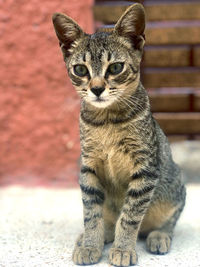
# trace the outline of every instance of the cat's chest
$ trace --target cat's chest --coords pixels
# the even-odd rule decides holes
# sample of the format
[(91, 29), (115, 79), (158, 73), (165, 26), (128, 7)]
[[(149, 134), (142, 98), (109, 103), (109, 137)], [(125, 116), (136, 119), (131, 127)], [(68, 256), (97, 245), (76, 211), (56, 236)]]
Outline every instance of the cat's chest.
[(128, 133), (126, 128), (115, 127), (109, 126), (111, 127), (104, 127), (93, 129), (83, 142), (84, 151), (88, 151), (87, 157), (85, 160), (89, 166), (93, 168), (96, 172), (98, 177), (100, 177), (105, 183), (107, 182), (118, 183), (121, 179), (125, 184), (127, 179), (130, 177), (133, 172), (134, 167), (133, 160), (131, 156), (131, 153), (127, 153), (122, 141), (126, 137)]
[[(89, 151), (90, 157), (100, 158), (103, 160), (110, 159), (108, 158), (113, 158), (116, 152), (120, 150), (120, 142), (123, 137), (124, 136), (126, 131), (120, 128), (111, 126), (105, 126), (103, 127), (93, 128), (88, 131), (88, 132), (84, 134), (84, 139), (82, 144), (85, 149)], [(89, 148), (93, 148), (92, 150)]]

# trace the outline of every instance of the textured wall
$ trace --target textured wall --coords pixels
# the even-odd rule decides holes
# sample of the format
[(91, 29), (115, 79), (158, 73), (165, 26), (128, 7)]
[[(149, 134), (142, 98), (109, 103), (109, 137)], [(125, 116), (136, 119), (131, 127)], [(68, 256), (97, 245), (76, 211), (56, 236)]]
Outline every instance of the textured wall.
[(86, 0), (78, 1), (74, 0), (66, 1), (59, 0), (53, 1), (27, 0), (9, 1), (0, 1), (0, 104), (0, 184), (4, 184), (8, 182), (39, 183), (44, 183), (47, 181), (58, 185), (62, 182), (73, 183), (77, 176), (77, 158), (79, 154), (78, 120), (79, 100), (67, 76), (62, 57), (54, 31), (51, 20), (52, 13), (57, 12), (65, 13), (76, 19), (86, 32), (92, 32), (93, 24), (91, 7), (93, 0)]

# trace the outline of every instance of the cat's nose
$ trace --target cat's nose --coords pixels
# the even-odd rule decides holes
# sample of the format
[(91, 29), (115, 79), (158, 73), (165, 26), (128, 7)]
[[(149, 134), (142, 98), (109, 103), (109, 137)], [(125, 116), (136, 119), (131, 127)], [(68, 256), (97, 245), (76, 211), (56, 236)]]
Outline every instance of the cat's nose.
[(92, 87), (91, 90), (98, 98), (105, 89), (104, 87)]

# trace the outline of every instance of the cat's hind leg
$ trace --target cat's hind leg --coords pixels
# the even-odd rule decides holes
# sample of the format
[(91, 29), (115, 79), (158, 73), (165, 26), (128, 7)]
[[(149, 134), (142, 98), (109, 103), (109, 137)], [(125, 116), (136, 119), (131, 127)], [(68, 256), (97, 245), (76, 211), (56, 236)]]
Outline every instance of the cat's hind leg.
[(105, 205), (103, 210), (104, 226), (104, 243), (106, 244), (110, 243), (114, 241), (115, 229), (115, 225), (117, 220), (118, 214), (111, 209), (108, 205)]
[(104, 243), (106, 244), (110, 243), (114, 241), (114, 225), (105, 225), (104, 239)]
[(168, 253), (170, 249), (171, 245), (172, 238), (170, 233), (163, 232), (160, 228), (160, 230), (156, 230), (151, 232), (150, 233), (147, 238), (146, 242), (147, 250), (152, 253), (162, 255)]
[(150, 207), (149, 211), (145, 217), (141, 227), (141, 233), (144, 234), (144, 232), (148, 233), (147, 236), (146, 242), (146, 246), (148, 251), (154, 254), (160, 254), (160, 255), (168, 253), (170, 249), (173, 235), (173, 230), (183, 208), (183, 205), (173, 206), (171, 203), (167, 202), (158, 202)]

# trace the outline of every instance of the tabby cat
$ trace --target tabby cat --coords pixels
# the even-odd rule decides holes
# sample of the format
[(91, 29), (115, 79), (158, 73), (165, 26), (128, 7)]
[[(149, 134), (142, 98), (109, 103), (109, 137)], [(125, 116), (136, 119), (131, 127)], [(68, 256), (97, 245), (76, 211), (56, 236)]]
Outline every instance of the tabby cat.
[(84, 33), (77, 23), (64, 14), (57, 13), (53, 14), (53, 22), (70, 78), (81, 99), (80, 126), (81, 154), (81, 170), (79, 183), (81, 188), (84, 213), (84, 233), (80, 235), (76, 243), (73, 254), (73, 262), (80, 265), (85, 265), (97, 263), (101, 257), (104, 244), (114, 241), (109, 253), (109, 263), (116, 266), (127, 266), (137, 264), (137, 255), (135, 250), (137, 238), (139, 234), (147, 237), (146, 242), (147, 249), (152, 253), (159, 254), (164, 254), (169, 251), (175, 224), (184, 206), (185, 200), (185, 188), (181, 181), (181, 176), (179, 168), (173, 161), (168, 141), (158, 124), (152, 116), (150, 109), (149, 99), (145, 90), (140, 81), (140, 65), (144, 43), (145, 13), (142, 4), (134, 4), (128, 8), (119, 20), (112, 31), (101, 30), (91, 35)]

